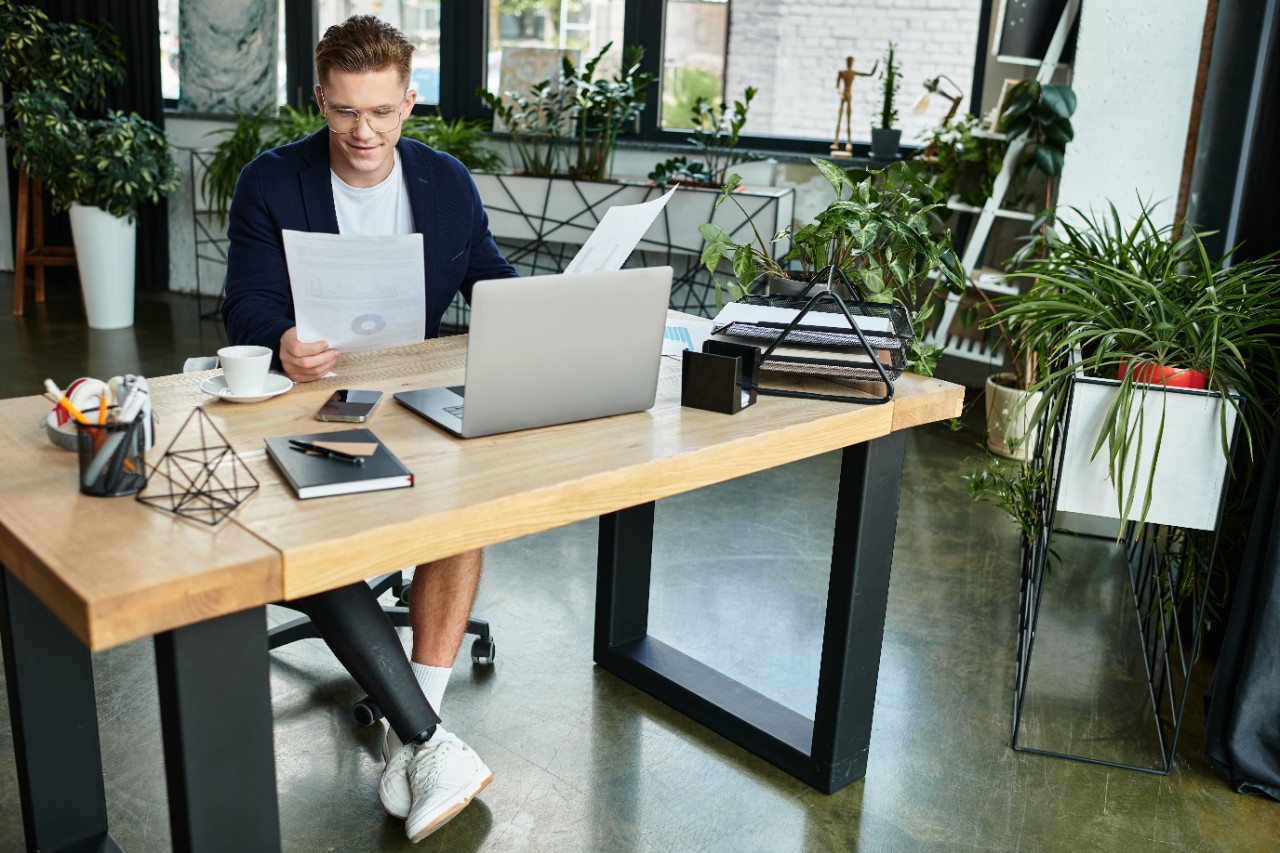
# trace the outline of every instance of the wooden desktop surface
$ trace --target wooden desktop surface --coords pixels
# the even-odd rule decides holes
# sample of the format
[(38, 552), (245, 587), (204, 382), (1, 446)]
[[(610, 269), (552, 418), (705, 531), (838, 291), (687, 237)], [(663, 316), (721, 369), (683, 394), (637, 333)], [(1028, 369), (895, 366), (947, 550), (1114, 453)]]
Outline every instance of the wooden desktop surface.
[[(215, 400), (199, 390), (200, 381), (218, 372), (160, 376), (150, 382), (161, 426), (148, 462), (155, 463), (194, 406), (202, 406), (261, 483), (261, 489), (215, 531), (126, 499), (89, 498), (76, 493), (75, 454), (53, 448), (34, 426), (49, 404), (40, 398), (0, 401), (0, 466), (0, 559), (94, 650), (245, 607), (314, 593), (378, 574), (661, 498), (959, 414), (963, 388), (906, 374), (896, 382), (894, 403), (865, 406), (768, 396), (733, 417), (680, 407), (680, 364), (664, 357), (656, 405), (646, 413), (462, 441), (429, 424), (390, 399), (396, 391), (463, 382), (466, 337), (451, 337), (393, 350), (343, 355), (335, 378), (293, 387), (289, 393), (260, 403), (234, 404)], [(298, 501), (267, 459), (263, 437), (346, 429), (351, 425), (318, 422), (311, 416), (332, 391), (346, 386), (382, 390), (386, 396), (367, 426), (415, 473), (414, 488)], [(72, 529), (104, 542), (94, 552), (76, 537), (58, 535)], [(797, 385), (831, 393), (834, 386), (815, 378)]]

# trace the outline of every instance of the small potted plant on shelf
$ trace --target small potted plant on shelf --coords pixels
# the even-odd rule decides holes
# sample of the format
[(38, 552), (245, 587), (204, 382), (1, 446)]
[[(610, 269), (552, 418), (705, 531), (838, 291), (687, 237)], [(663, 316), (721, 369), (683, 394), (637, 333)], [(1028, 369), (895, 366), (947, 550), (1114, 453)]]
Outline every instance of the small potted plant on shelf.
[[(1002, 298), (1000, 311), (986, 323), (1016, 324), (1025, 340), (1047, 360), (1030, 389), (1045, 392), (1036, 417), (1042, 419), (1041, 440), (1048, 449), (1051, 424), (1066, 423), (1068, 432), (1058, 485), (1060, 508), (1186, 527), (1213, 521), (1226, 465), (1231, 424), (1239, 417), (1244, 451), (1250, 454), (1277, 399), (1280, 352), (1280, 260), (1275, 256), (1246, 261), (1209, 257), (1200, 233), (1185, 222), (1156, 226), (1148, 206), (1142, 205), (1134, 223), (1126, 228), (1113, 205), (1108, 216), (1095, 219), (1075, 209), (1064, 211), (1014, 259), (1014, 270), (1032, 281), (1025, 293)], [(1185, 378), (1204, 391), (1174, 399), (1164, 392)], [(1176, 475), (1195, 487), (1155, 489), (1156, 480)], [(1207, 458), (1195, 458), (1192, 448), (1208, 448)], [(1174, 448), (1172, 461), (1166, 461), (1166, 448)]]
[[(733, 300), (748, 294), (764, 278), (775, 292), (803, 292), (822, 271), (838, 268), (860, 291), (855, 295), (868, 301), (903, 305), (917, 331), (928, 321), (945, 292), (963, 293), (965, 279), (951, 244), (949, 232), (935, 233), (938, 196), (906, 163), (895, 163), (883, 170), (847, 172), (832, 162), (811, 158), (835, 191), (835, 199), (809, 223), (797, 230), (786, 228), (766, 241), (752, 223), (752, 240), (739, 243), (717, 225), (705, 224), (698, 229), (706, 243), (701, 260), (714, 279), (719, 304), (723, 288)], [(908, 356), (910, 370), (931, 376), (941, 351), (938, 347), (921, 343), (917, 337)], [(738, 204), (733, 192), (741, 178), (732, 174), (717, 200), (717, 207), (726, 200)], [(735, 280), (724, 284), (716, 277), (722, 258), (730, 260)], [(776, 258), (772, 246), (789, 238), (792, 248)]]
[(661, 187), (673, 182), (702, 187), (719, 187), (725, 184), (730, 169), (737, 164), (763, 159), (762, 155), (738, 150), (737, 145), (742, 130), (745, 125), (751, 101), (758, 92), (754, 87), (747, 87), (741, 100), (734, 101), (732, 109), (722, 101), (718, 103), (699, 97), (695, 99), (690, 118), (693, 127), (690, 142), (704, 159), (700, 161), (691, 161), (685, 156), (674, 157), (657, 164), (648, 177)]
[(945, 199), (980, 208), (992, 194), (995, 180), (1001, 169), (1008, 140), (976, 136), (973, 132), (979, 128), (980, 118), (971, 114), (964, 114), (931, 132), (924, 150), (933, 152), (933, 158), (921, 163), (930, 183)]
[(900, 83), (901, 65), (895, 60), (896, 44), (890, 42), (885, 58), (885, 66), (881, 72), (882, 96), (879, 124), (872, 127), (871, 156), (877, 159), (888, 160), (897, 158), (901, 136), (901, 130), (895, 126), (898, 116), (895, 103)]

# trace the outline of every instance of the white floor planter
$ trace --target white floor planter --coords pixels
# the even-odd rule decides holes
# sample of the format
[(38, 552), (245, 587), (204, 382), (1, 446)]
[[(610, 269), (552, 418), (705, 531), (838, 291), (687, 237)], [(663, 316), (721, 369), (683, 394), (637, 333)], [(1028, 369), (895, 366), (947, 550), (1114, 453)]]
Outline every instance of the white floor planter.
[[(1164, 423), (1147, 522), (1203, 530), (1216, 529), (1227, 463), (1222, 450), (1224, 422), (1227, 442), (1234, 434), (1237, 412), (1215, 392), (1149, 387), (1144, 397), (1135, 396), (1135, 410), (1140, 403), (1143, 409), (1142, 452), (1130, 461), (1125, 484), (1136, 482), (1136, 492), (1129, 520), (1140, 519), (1144, 493), (1151, 476), (1151, 459), (1163, 413)], [(1120, 519), (1119, 504), (1104, 445), (1095, 460), (1089, 459), (1119, 381), (1088, 378), (1075, 380), (1057, 499), (1057, 510)], [(1136, 453), (1137, 435), (1130, 442)]]
[(987, 378), (984, 398), (987, 424), (987, 446), (990, 451), (1005, 458), (1021, 461), (1031, 459), (1037, 436), (1027, 436), (1028, 422), (1042, 399), (1042, 392), (1032, 393), (996, 382), (997, 378), (1013, 378), (1013, 374), (999, 374)]
[(70, 216), (77, 263), (90, 329), (117, 329), (131, 327), (134, 321), (135, 271), (135, 243), (136, 221), (114, 216), (96, 207), (71, 204)]

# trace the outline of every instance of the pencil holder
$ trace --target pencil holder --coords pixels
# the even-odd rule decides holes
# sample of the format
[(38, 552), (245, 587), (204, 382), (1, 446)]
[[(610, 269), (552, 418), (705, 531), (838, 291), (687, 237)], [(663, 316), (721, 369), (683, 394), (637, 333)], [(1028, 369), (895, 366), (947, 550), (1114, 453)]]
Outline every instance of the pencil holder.
[(77, 424), (77, 446), (79, 462), (80, 491), (85, 495), (109, 497), (136, 494), (146, 485), (146, 472), (140, 420), (121, 424)]

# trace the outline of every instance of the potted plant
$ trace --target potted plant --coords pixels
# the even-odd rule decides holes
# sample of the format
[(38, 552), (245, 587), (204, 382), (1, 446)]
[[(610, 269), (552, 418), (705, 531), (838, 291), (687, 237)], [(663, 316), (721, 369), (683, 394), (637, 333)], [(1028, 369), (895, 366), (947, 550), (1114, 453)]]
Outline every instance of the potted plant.
[(1024, 167), (1024, 177), (1034, 168), (1051, 178), (1061, 175), (1066, 146), (1074, 137), (1074, 130), (1070, 119), (1076, 108), (1077, 100), (1074, 91), (1065, 84), (1042, 84), (1033, 78), (1015, 84), (1006, 96), (1006, 105), (1000, 113), (999, 130), (1012, 138), (1025, 136), (1034, 143)]
[[(1280, 373), (1280, 264), (1276, 256), (1249, 261), (1209, 257), (1199, 232), (1185, 222), (1157, 226), (1144, 204), (1133, 225), (1125, 227), (1113, 205), (1109, 216), (1096, 220), (1074, 209), (1061, 212), (1015, 261), (1015, 270), (1033, 281), (1025, 293), (1006, 297), (990, 323), (1015, 323), (1048, 363), (1030, 389), (1046, 392), (1039, 412), (1047, 445), (1050, 424), (1067, 424), (1067, 440), (1062, 471), (1058, 472), (1059, 508), (1198, 529), (1213, 528), (1233, 423), (1239, 417), (1244, 452), (1251, 453), (1277, 398), (1277, 377)], [(1166, 373), (1186, 375), (1193, 370), (1203, 391), (1172, 395)], [(1189, 478), (1191, 486), (1156, 489), (1157, 480)], [(1175, 458), (1161, 465), (1166, 447), (1175, 447)], [(1194, 458), (1192, 448), (1208, 448), (1207, 458)]]
[(722, 101), (717, 104), (702, 97), (695, 98), (690, 119), (694, 128), (689, 141), (705, 159), (694, 162), (683, 156), (671, 158), (656, 165), (648, 177), (661, 187), (676, 181), (685, 184), (704, 187), (719, 187), (725, 184), (730, 168), (740, 163), (763, 159), (762, 155), (736, 150), (740, 134), (746, 122), (750, 104), (757, 92), (754, 87), (747, 87), (741, 100), (735, 100), (732, 109)]
[(22, 94), (7, 105), (18, 120), (13, 136), (25, 164), (40, 163), (33, 170), (40, 174), (55, 211), (69, 210), (89, 326), (100, 329), (126, 328), (133, 325), (136, 217), (141, 203), (154, 203), (177, 188), (181, 177), (163, 130), (136, 114), (109, 110), (105, 119), (83, 119), (75, 114), (65, 100), (47, 91)]
[(562, 60), (563, 85), (568, 86), (573, 93), (576, 106), (576, 160), (570, 165), (569, 173), (572, 177), (589, 180), (607, 180), (611, 176), (613, 154), (618, 133), (634, 125), (645, 105), (644, 91), (653, 80), (653, 74), (640, 71), (644, 48), (632, 45), (625, 49), (622, 69), (611, 78), (596, 77), (596, 72), (602, 58), (613, 45), (610, 41), (578, 71), (568, 57)]
[(976, 207), (981, 207), (993, 192), (995, 179), (1001, 169), (1008, 140), (998, 139), (974, 135), (981, 119), (971, 114), (965, 114), (936, 129), (930, 134), (924, 150), (934, 153), (929, 160), (921, 161), (930, 183), (946, 200), (953, 200)]
[(886, 160), (895, 159), (898, 155), (901, 134), (901, 130), (894, 126), (898, 117), (895, 102), (900, 82), (901, 67), (895, 60), (896, 45), (890, 41), (885, 59), (885, 66), (880, 75), (882, 84), (882, 101), (879, 124), (872, 127), (871, 156), (877, 159)]
[[(847, 172), (832, 162), (811, 158), (835, 191), (835, 199), (809, 223), (799, 229), (784, 228), (767, 241), (752, 223), (753, 240), (739, 243), (716, 224), (703, 224), (698, 230), (706, 242), (701, 261), (715, 279), (719, 304), (722, 285), (734, 300), (743, 297), (763, 276), (792, 283), (791, 288), (805, 288), (824, 272), (838, 268), (857, 287), (866, 301), (903, 304), (917, 331), (927, 322), (944, 292), (962, 293), (966, 281), (951, 244), (949, 232), (934, 233), (938, 195), (906, 163), (895, 163), (883, 170)], [(932, 376), (941, 348), (921, 343), (917, 336), (908, 355), (910, 370)], [(728, 200), (741, 207), (733, 194), (741, 178), (732, 174), (717, 200), (717, 206)], [(715, 277), (722, 259), (730, 259), (736, 281), (723, 285)], [(792, 247), (778, 258), (770, 248), (788, 238)]]
[(29, 6), (0, 5), (0, 77), (14, 96), (5, 106), (14, 121), (3, 131), (14, 150), (16, 165), (48, 191), (55, 211), (70, 209), (73, 235), (89, 326), (109, 330), (133, 325), (136, 214), (140, 203), (157, 201), (178, 186), (179, 174), (163, 131), (138, 115), (108, 111), (105, 117), (83, 118), (76, 110), (94, 112), (104, 104), (107, 87), (124, 81), (123, 58), (117, 37), (108, 25), (51, 23), (43, 13)]

